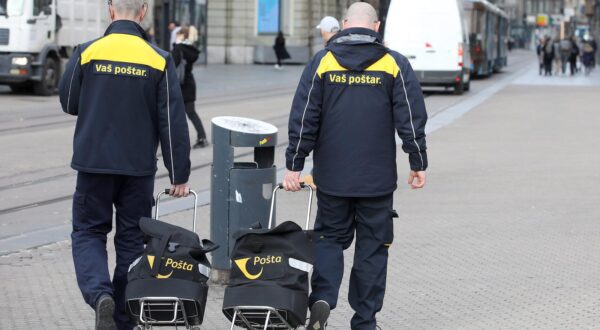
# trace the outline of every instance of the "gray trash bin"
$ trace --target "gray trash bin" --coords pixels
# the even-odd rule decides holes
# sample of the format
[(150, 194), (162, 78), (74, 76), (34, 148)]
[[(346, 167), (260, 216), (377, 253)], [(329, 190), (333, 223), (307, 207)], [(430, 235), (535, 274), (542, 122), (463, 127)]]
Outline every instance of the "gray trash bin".
[[(211, 240), (221, 247), (212, 253), (213, 280), (220, 282), (227, 281), (230, 268), (230, 254), (234, 244), (232, 236), (238, 229), (250, 227), (257, 222), (266, 228), (268, 223), (271, 194), (276, 182), (276, 168), (274, 164), (275, 147), (277, 143), (277, 128), (265, 122), (246, 118), (225, 116), (213, 118), (212, 125), (213, 158), (211, 184)], [(253, 161), (238, 162), (234, 161), (235, 148), (254, 148), (254, 153)]]

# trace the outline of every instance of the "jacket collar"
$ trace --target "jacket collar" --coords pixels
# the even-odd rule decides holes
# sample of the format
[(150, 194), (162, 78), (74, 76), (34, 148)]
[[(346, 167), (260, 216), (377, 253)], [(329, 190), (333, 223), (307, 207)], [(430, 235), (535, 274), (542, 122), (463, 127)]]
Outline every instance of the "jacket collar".
[(137, 23), (133, 21), (127, 20), (116, 20), (111, 23), (107, 29), (104, 35), (106, 36), (114, 33), (134, 35), (142, 38), (147, 41), (149, 40), (146, 33), (142, 27)]
[(329, 40), (328, 44), (337, 43), (382, 43), (382, 38), (380, 34), (372, 30), (365, 28), (349, 28), (343, 30), (335, 35), (331, 40)]

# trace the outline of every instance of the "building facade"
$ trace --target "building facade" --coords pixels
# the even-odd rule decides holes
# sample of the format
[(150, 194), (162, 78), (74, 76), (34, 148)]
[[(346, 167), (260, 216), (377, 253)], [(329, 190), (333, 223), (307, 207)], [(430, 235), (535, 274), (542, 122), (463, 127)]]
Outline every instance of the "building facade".
[[(272, 47), (278, 30), (283, 32), (286, 39), (286, 45), (291, 57), (290, 62), (305, 63), (319, 49), (323, 47), (320, 35), (316, 28), (321, 18), (325, 16), (333, 16), (340, 20), (343, 16), (347, 7), (357, 0), (208, 0), (207, 13), (208, 17), (206, 46), (207, 46), (207, 63), (228, 63), (237, 64), (260, 63), (272, 63), (275, 59)], [(369, 1), (377, 8), (388, 1)]]
[[(149, 4), (152, 9), (152, 21), (148, 24), (154, 27), (154, 37), (158, 45), (165, 49), (170, 47), (170, 33), (168, 26), (170, 22), (176, 22), (182, 25), (193, 25), (198, 28), (200, 35), (197, 46), (202, 52), (198, 63), (223, 63), (232, 64), (271, 63), (276, 61), (272, 47), (278, 31), (283, 32), (286, 39), (286, 45), (291, 57), (290, 62), (306, 63), (314, 53), (323, 47), (319, 31), (315, 28), (323, 16), (332, 16), (341, 19), (347, 7), (358, 0), (149, 0)], [(389, 0), (368, 0), (381, 13), (380, 18), (384, 23)]]

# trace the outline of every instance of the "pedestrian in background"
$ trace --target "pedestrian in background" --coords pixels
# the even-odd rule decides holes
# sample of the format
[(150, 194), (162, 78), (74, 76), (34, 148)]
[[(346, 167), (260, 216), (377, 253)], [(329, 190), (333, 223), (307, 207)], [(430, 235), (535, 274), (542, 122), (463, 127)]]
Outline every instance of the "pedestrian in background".
[(157, 43), (155, 34), (155, 30), (153, 25), (152, 25), (146, 29), (146, 34), (148, 37), (148, 41), (151, 43), (156, 45)]
[[(173, 61), (168, 53), (151, 44), (141, 25), (148, 8), (144, 0), (112, 0), (108, 5), (111, 23), (103, 37), (84, 43), (77, 47), (67, 65), (59, 85), (60, 101), (63, 111), (77, 117), (73, 146), (72, 168), (78, 171), (72, 210), (72, 253), (78, 285), (87, 304), (94, 308), (96, 315), (95, 328), (103, 330), (132, 329), (134, 325), (127, 315), (125, 297), (128, 267), (144, 252), (144, 235), (139, 226), (140, 217), (150, 217), (152, 210), (157, 148), (160, 141), (164, 163), (168, 171), (171, 184), (170, 194), (177, 197), (186, 196), (190, 190), (187, 184), (190, 173), (190, 144), (184, 105)], [(108, 233), (112, 231), (113, 205), (116, 210), (116, 233), (114, 237), (116, 264), (112, 281), (109, 273), (106, 244)]]
[[(553, 62), (553, 74), (557, 76), (561, 74), (561, 68), (563, 67), (563, 63), (567, 62), (563, 62), (561, 56), (555, 56)], [(560, 42), (561, 41), (559, 37), (556, 37), (553, 42), (554, 54), (560, 54), (561, 49), (560, 48), (561, 45)]]
[(586, 40), (583, 45), (582, 56), (582, 60), (585, 70), (585, 72), (586, 76), (590, 74), (593, 69), (594, 65), (594, 60), (595, 54), (593, 46), (591, 42), (592, 41)]
[(196, 85), (195, 78), (193, 74), (193, 67), (199, 56), (200, 52), (194, 45), (198, 37), (196, 28), (192, 26), (188, 27), (184, 26), (177, 32), (175, 44), (172, 53), (174, 62), (177, 68), (183, 65), (183, 70), (178, 70), (178, 74), (183, 74), (183, 77), (179, 77), (180, 81), (182, 94), (185, 105), (185, 110), (188, 117), (192, 122), (197, 133), (197, 138), (193, 148), (203, 148), (209, 145), (206, 136), (202, 122), (195, 109), (196, 91)]
[(592, 67), (594, 68), (596, 65), (596, 59), (597, 45), (596, 40), (592, 37), (591, 36), (590, 45), (592, 46), (593, 52)]
[(570, 61), (570, 58), (572, 54), (573, 48), (573, 43), (569, 37), (566, 37), (559, 41), (560, 48), (559, 46), (560, 51), (555, 53), (559, 58), (560, 56), (561, 66), (561, 71), (563, 75), (567, 73), (566, 72), (567, 65)]
[(283, 60), (291, 58), (286, 48), (285, 43), (285, 38), (282, 32), (280, 31), (279, 31), (274, 44), (273, 48), (277, 59), (277, 63), (275, 64), (275, 68), (280, 70), (281, 68), (282, 70), (282, 62)]
[(539, 75), (543, 75), (545, 70), (544, 54), (543, 50), (544, 46), (544, 39), (540, 39), (537, 45), (536, 50), (537, 55), (538, 59), (539, 69)]
[(396, 130), (403, 142), (403, 150), (409, 154), (410, 169), (408, 182), (414, 190), (425, 186), (425, 172), (427, 165), (425, 130), (427, 115), (420, 84), (406, 57), (385, 47), (378, 32), (380, 24), (375, 9), (368, 3), (358, 2), (350, 5), (341, 31), (305, 67), (292, 104), (289, 122), (289, 144), (286, 151), (286, 172), (282, 183), (287, 191), (300, 191), (299, 179), (307, 156), (314, 150), (314, 178), (317, 186), (318, 208), (315, 225), (315, 260), (311, 283), (309, 330), (324, 329), (331, 309), (336, 307), (344, 270), (344, 250), (350, 247), (356, 235), (355, 255), (351, 273), (348, 300), (355, 313), (350, 322), (352, 330), (376, 330), (376, 313), (382, 309), (386, 285), (388, 252), (393, 240), (393, 193), (397, 187), (396, 145), (395, 138)]
[(577, 61), (579, 56), (580, 50), (577, 44), (577, 42), (575, 36), (571, 36), (570, 40), (572, 47), (568, 59), (570, 66), (571, 77), (577, 73)]
[(168, 26), (168, 30), (170, 31), (169, 48), (169, 50), (172, 50), (176, 41), (177, 32), (178, 32), (181, 27), (179, 23), (180, 22), (175, 21), (171, 21)]
[(336, 34), (340, 31), (340, 25), (337, 19), (331, 16), (325, 16), (316, 27), (320, 32), (325, 46), (326, 46), (329, 40)]
[(551, 38), (547, 36), (544, 40), (544, 43), (542, 48), (544, 63), (544, 72), (545, 76), (552, 76), (552, 67), (553, 61), (555, 57), (556, 56), (554, 48), (554, 44)]

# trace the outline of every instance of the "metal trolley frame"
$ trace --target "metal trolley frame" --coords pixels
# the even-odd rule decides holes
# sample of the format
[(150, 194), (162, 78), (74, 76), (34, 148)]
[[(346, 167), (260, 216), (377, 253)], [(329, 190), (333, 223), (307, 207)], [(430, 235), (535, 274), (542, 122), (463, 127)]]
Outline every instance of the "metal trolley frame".
[[(151, 329), (155, 326), (183, 326), (187, 329), (200, 330), (200, 325), (190, 325), (188, 321), (188, 316), (194, 314), (186, 309), (185, 299), (174, 297), (145, 297), (139, 299), (140, 304), (139, 321), (138, 329)], [(197, 215), (198, 194), (194, 191), (190, 189), (190, 193), (194, 198), (193, 219), (192, 230), (196, 234)], [(154, 217), (155, 220), (159, 220), (159, 216), (160, 200), (163, 195), (171, 193), (169, 189), (166, 189), (157, 195)], [(158, 312), (162, 315), (172, 312), (173, 318), (167, 321), (161, 321), (152, 317), (153, 313), (155, 316)]]
[[(286, 311), (279, 310), (268, 306), (237, 306), (233, 307), (234, 313), (232, 318), (230, 330), (234, 330), (235, 325), (236, 326), (252, 330), (273, 330), (277, 329), (290, 330), (296, 329), (289, 324), (286, 320)], [(301, 188), (309, 190), (307, 213), (306, 217), (305, 230), (309, 230), (313, 196), (314, 194), (313, 188), (309, 185), (301, 183)], [(268, 229), (271, 229), (274, 224), (274, 215), (277, 191), (284, 188), (282, 184), (278, 184), (273, 191), (272, 196), (269, 218)]]

